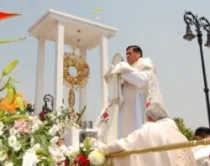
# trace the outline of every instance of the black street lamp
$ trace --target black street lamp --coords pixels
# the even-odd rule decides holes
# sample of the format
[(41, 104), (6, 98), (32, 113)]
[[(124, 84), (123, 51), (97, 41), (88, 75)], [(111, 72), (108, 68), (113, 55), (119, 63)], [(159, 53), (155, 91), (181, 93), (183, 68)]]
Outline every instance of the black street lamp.
[[(201, 62), (203, 75), (204, 85), (204, 91), (206, 99), (206, 103), (208, 115), (209, 127), (210, 125), (210, 108), (209, 95), (209, 91), (207, 79), (205, 65), (204, 57), (203, 53), (203, 49), (202, 42), (203, 44), (202, 35), (203, 35), (201, 29), (202, 29), (207, 32), (207, 41), (205, 45), (206, 46), (210, 48), (210, 24), (208, 20), (204, 17), (201, 17), (199, 18), (191, 12), (187, 11), (184, 15), (184, 20), (187, 26), (186, 29), (186, 33), (183, 38), (186, 40), (191, 41), (197, 36), (199, 46), (200, 50)], [(197, 34), (196, 36), (192, 33), (191, 26), (190, 28), (191, 24), (193, 26), (195, 26)]]

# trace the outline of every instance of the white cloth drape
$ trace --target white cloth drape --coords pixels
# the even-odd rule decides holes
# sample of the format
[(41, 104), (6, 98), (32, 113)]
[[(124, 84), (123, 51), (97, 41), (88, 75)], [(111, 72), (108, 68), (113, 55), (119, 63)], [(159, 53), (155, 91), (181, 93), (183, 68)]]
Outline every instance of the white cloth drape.
[[(104, 76), (104, 78), (108, 86), (108, 95), (109, 93), (108, 99), (108, 103), (102, 111), (101, 114), (96, 123), (96, 125), (98, 129), (98, 135), (100, 140), (104, 142), (111, 142), (117, 139), (118, 135), (118, 132), (119, 110), (123, 102), (123, 99), (121, 86), (123, 82), (119, 74), (120, 74), (119, 70), (120, 66), (125, 68), (123, 72), (129, 72), (133, 70), (127, 63), (123, 62), (119, 63), (119, 64), (111, 66), (107, 72)], [(107, 117), (103, 116), (106, 114)]]
[(193, 148), (193, 151), (195, 159), (197, 163), (197, 166), (210, 166), (210, 147), (209, 145), (207, 146), (200, 146)]
[[(166, 118), (159, 121), (155, 123), (146, 123), (139, 129), (130, 134), (128, 137), (118, 140), (113, 143), (106, 145), (100, 142), (97, 143), (98, 147), (103, 153), (108, 154), (117, 152), (125, 150), (136, 150), (153, 147), (164, 145), (171, 144), (188, 141), (185, 136), (182, 135), (178, 129), (174, 121)], [(197, 166), (191, 149), (181, 149), (169, 151), (159, 152), (140, 154), (136, 154), (130, 155), (126, 157), (122, 157), (117, 158), (117, 157), (112, 158), (113, 166)]]

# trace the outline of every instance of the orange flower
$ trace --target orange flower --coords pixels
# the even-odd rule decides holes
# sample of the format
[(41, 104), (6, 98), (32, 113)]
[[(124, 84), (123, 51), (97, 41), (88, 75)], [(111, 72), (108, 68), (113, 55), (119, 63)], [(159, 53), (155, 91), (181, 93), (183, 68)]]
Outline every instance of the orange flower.
[[(13, 101), (11, 101), (13, 102), (9, 104), (8, 100), (8, 96), (6, 94), (6, 97), (0, 101), (0, 110), (8, 111), (13, 113), (17, 111), (15, 110), (20, 107), (19, 106), (15, 99), (18, 97), (21, 97), (22, 99), (23, 93), (17, 93), (15, 96)], [(28, 103), (27, 102), (23, 100), (24, 106)]]
[(1, 100), (0, 105), (0, 110), (2, 110), (7, 111), (14, 112), (17, 110), (15, 109), (16, 107), (14, 103), (14, 102), (10, 104), (8, 102), (8, 96), (5, 97), (5, 98)]

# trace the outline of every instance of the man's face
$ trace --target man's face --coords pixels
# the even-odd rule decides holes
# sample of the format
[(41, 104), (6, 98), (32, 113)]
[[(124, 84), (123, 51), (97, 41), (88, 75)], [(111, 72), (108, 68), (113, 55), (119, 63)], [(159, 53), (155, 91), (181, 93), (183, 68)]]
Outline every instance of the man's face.
[(136, 52), (133, 51), (133, 48), (131, 48), (126, 51), (127, 62), (131, 65), (134, 63), (140, 58), (140, 54)]
[(206, 138), (199, 136), (195, 136), (195, 140), (196, 140), (198, 141)]
[(195, 140), (200, 141), (198, 140), (202, 140), (210, 137), (210, 136), (206, 135), (207, 136), (195, 136)]

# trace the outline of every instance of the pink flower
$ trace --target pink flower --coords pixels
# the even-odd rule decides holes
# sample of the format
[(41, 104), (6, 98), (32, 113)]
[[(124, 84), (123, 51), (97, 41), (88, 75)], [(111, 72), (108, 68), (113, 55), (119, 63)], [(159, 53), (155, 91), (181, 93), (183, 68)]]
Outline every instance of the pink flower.
[(102, 118), (106, 119), (109, 115), (107, 114), (109, 113), (105, 112), (102, 114)]
[(150, 106), (150, 102), (147, 102), (146, 104), (146, 108), (148, 108)]
[(27, 121), (21, 120), (17, 120), (19, 121), (15, 121), (15, 123), (13, 127), (14, 129), (22, 133), (23, 134), (25, 134), (30, 133), (29, 128), (29, 123)]
[(41, 120), (37, 117), (33, 117), (30, 122), (32, 125), (36, 124), (41, 125), (42, 124)]

